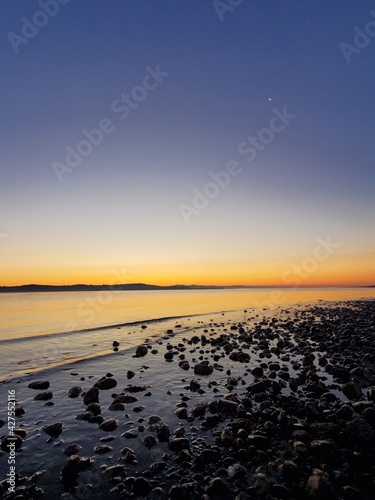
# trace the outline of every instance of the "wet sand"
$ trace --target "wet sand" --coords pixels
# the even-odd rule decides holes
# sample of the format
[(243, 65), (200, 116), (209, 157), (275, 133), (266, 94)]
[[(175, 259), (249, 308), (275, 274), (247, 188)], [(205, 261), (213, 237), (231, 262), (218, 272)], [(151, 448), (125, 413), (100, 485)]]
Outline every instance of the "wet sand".
[[(303, 499), (307, 498), (368, 499), (375, 497), (375, 388), (375, 300), (328, 302), (262, 311), (248, 310), (136, 326), (138, 334), (143, 330), (146, 340), (142, 346), (123, 349), (123, 336), (132, 332), (104, 332), (101, 340), (104, 350), (118, 341), (118, 352), (9, 380), (0, 385), (2, 450), (0, 460), (2, 498), (134, 498), (138, 497), (183, 499), (218, 498), (243, 500), (247, 498)], [(9, 493), (6, 476), (9, 471), (8, 425), (6, 404), (8, 391), (15, 391), (16, 403), (16, 493)]]

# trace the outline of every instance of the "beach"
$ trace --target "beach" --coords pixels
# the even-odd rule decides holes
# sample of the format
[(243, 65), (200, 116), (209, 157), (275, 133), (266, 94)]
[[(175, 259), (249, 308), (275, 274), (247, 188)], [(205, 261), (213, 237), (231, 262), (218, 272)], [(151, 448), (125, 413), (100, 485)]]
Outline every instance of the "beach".
[[(110, 342), (111, 350), (102, 355), (80, 360), (5, 379), (0, 387), (2, 403), (1, 422), (2, 450), (0, 459), (1, 493), (3, 498), (137, 498), (225, 498), (229, 499), (264, 498), (296, 499), (311, 498), (373, 498), (375, 494), (374, 472), (375, 388), (375, 300), (367, 299), (346, 301), (321, 301), (290, 306), (214, 313), (132, 325), (134, 338), (144, 340), (128, 347), (119, 330), (102, 331), (102, 349)], [(10, 475), (10, 445), (14, 446), (14, 476)], [(9, 410), (14, 413), (15, 427), (10, 434)]]

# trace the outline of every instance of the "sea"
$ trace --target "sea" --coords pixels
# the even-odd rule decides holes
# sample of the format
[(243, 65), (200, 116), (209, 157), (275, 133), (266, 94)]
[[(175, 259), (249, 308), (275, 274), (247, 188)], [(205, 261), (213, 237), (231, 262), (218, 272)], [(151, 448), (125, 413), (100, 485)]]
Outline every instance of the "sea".
[(167, 329), (182, 327), (187, 328), (192, 318), (209, 323), (212, 314), (248, 311), (257, 312), (325, 301), (336, 302), (359, 299), (375, 299), (375, 288), (282, 288), (278, 289), (264, 288), (241, 288), (237, 289), (121, 291), (108, 290), (81, 292), (62, 292), (0, 293), (0, 348), (1, 352), (0, 381), (14, 377), (91, 358), (107, 355), (113, 351), (113, 341), (119, 342), (119, 350), (128, 349), (149, 339), (164, 335)]

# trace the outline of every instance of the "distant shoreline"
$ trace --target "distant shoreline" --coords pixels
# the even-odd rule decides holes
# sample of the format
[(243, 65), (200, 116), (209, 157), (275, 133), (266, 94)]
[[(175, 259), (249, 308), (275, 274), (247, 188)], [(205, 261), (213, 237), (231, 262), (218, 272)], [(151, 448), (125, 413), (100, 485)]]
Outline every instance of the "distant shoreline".
[[(132, 284), (104, 285), (87, 285), (83, 284), (67, 285), (38, 285), (34, 284), (17, 286), (0, 286), (0, 293), (9, 293), (52, 292), (68, 292), (109, 291), (130, 291), (175, 290), (207, 290), (216, 289), (220, 290), (231, 289), (273, 289), (278, 288), (293, 289), (297, 287), (283, 286), (258, 286), (236, 285), (225, 286), (205, 285), (175, 285), (165, 286), (137, 283)], [(333, 285), (331, 286), (301, 286), (297, 288), (374, 288), (375, 285), (363, 285), (345, 286)]]

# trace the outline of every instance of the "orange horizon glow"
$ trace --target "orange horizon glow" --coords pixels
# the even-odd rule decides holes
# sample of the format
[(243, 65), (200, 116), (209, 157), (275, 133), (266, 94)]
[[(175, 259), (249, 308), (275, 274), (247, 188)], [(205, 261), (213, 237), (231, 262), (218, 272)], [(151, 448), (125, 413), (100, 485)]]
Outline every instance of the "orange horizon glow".
[(158, 266), (156, 263), (150, 264), (125, 266), (120, 264), (111, 268), (101, 265), (79, 266), (41, 267), (33, 269), (2, 269), (0, 286), (18, 286), (30, 284), (63, 286), (80, 284), (95, 285), (114, 285), (140, 283), (163, 286), (169, 286), (178, 284), (189, 285), (208, 286), (291, 287), (335, 287), (368, 286), (375, 285), (375, 255), (369, 253), (360, 255), (334, 255), (322, 262), (313, 261), (307, 257), (296, 259), (237, 261), (229, 264), (222, 262), (200, 263), (188, 264), (184, 266), (163, 263)]

